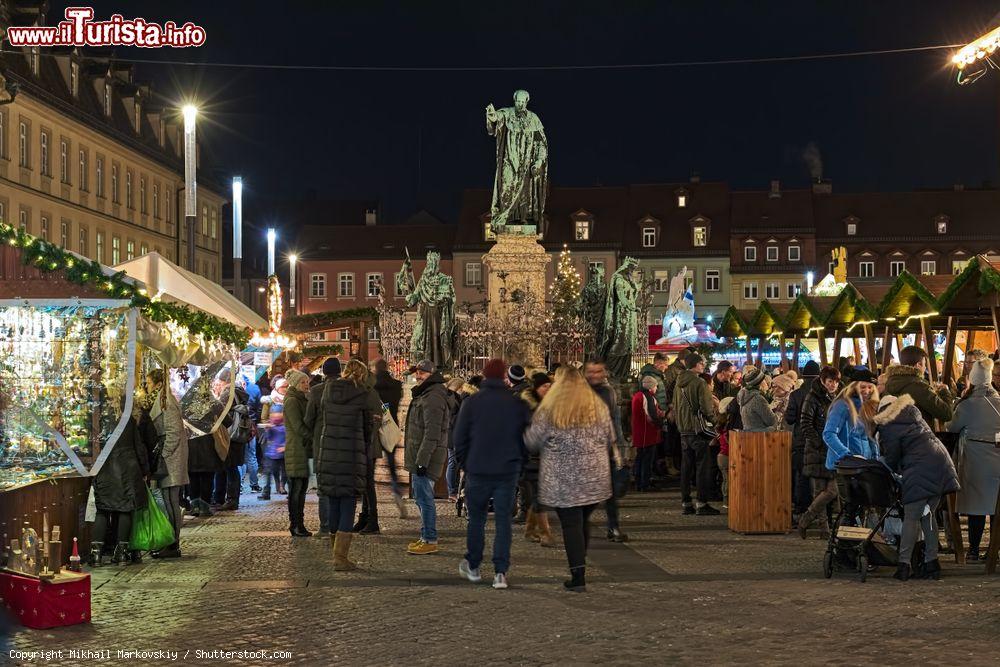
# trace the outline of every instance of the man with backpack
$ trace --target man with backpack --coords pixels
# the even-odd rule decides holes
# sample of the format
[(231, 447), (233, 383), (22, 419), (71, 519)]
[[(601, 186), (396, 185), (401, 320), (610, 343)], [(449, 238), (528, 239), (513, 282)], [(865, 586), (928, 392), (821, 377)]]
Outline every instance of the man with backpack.
[[(699, 376), (705, 371), (706, 359), (696, 352), (688, 352), (684, 359), (685, 370), (677, 379), (673, 393), (673, 410), (682, 445), (681, 484), (683, 514), (688, 515), (696, 514), (700, 516), (719, 515), (719, 511), (708, 504), (709, 495), (713, 485), (713, 471), (710, 446), (711, 438), (706, 429), (707, 425), (714, 422), (715, 410), (711, 391), (706, 382)], [(692, 480), (696, 488), (697, 507), (692, 503), (691, 492)]]

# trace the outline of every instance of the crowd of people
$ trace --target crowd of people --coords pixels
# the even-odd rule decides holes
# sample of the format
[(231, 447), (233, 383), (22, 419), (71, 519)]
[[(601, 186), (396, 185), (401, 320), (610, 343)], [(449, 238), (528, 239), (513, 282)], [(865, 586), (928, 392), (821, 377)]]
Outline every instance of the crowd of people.
[[(928, 355), (912, 345), (880, 376), (846, 358), (836, 367), (809, 362), (795, 370), (786, 362), (772, 370), (720, 361), (710, 373), (708, 360), (691, 347), (671, 361), (660, 352), (639, 373), (629, 395), (619, 396), (601, 360), (532, 371), (493, 358), (472, 378), (447, 378), (426, 359), (409, 368), (413, 386), (404, 424), (398, 426), (404, 386), (381, 360), (370, 367), (358, 360), (326, 359), (318, 376), (294, 368), (258, 384), (222, 373), (213, 389), (221, 397), (235, 380), (233, 405), (216, 432), (189, 437), (163, 370), (150, 371), (136, 410), (94, 483), (96, 509), (90, 564), (137, 562), (141, 555), (129, 547), (130, 516), (147, 503), (146, 483), (154, 487), (174, 529), (174, 543), (151, 554), (155, 558), (180, 558), (180, 530), (185, 514), (196, 518), (238, 509), (243, 482), (264, 501), (286, 495), (290, 534), (297, 539), (315, 535), (306, 527), (305, 496), (313, 484), (319, 495), (317, 538), (331, 539), (334, 570), (356, 569), (350, 553), (353, 535), (380, 533), (375, 464), (385, 457), (393, 500), (404, 518), (407, 512), (393, 450), (400, 444), (421, 528), (406, 553), (419, 556), (439, 552), (435, 485), (444, 475), (449, 499), (468, 517), (466, 552), (457, 569), (466, 580), (480, 582), (487, 520), (494, 515), (493, 588), (507, 588), (514, 525), (524, 524), (524, 537), (545, 547), (556, 546), (549, 513), (558, 516), (570, 576), (564, 588), (584, 592), (590, 516), (603, 505), (609, 542), (629, 541), (619, 522), (618, 500), (630, 486), (638, 493), (654, 491), (679, 478), (682, 515), (715, 516), (728, 506), (729, 435), (734, 431), (762, 432), (785, 430), (791, 432), (793, 526), (804, 540), (813, 526), (827, 539), (838, 511), (837, 464), (850, 457), (883, 461), (900, 479), (904, 515), (899, 536), (898, 579), (939, 578), (938, 507), (945, 495), (959, 490), (957, 511), (969, 517), (969, 562), (977, 562), (987, 515), (992, 515), (1000, 485), (1000, 400), (993, 360), (980, 351), (969, 354), (966, 373), (952, 386), (928, 382)], [(921, 534), (926, 544), (918, 567), (910, 561)]]

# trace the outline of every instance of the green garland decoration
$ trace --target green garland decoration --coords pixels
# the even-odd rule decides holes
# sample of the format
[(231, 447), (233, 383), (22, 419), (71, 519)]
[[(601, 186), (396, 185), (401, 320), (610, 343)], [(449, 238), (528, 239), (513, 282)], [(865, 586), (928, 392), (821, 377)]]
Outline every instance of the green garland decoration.
[(78, 257), (58, 246), (28, 234), (5, 223), (0, 222), (0, 242), (21, 249), (23, 263), (47, 272), (62, 271), (69, 282), (98, 290), (112, 298), (128, 300), (131, 306), (137, 308), (151, 321), (162, 322), (172, 321), (187, 328), (192, 334), (200, 334), (209, 339), (220, 340), (242, 349), (246, 347), (253, 333), (249, 328), (242, 328), (201, 311), (195, 310), (185, 305), (151, 300), (146, 292), (129, 283), (125, 272), (120, 271), (110, 276), (105, 275), (102, 267), (98, 262)]
[(296, 332), (302, 329), (310, 329), (326, 325), (334, 326), (344, 320), (357, 319), (377, 319), (378, 313), (374, 307), (359, 307), (355, 308), (298, 315), (286, 318), (283, 327), (285, 331)]

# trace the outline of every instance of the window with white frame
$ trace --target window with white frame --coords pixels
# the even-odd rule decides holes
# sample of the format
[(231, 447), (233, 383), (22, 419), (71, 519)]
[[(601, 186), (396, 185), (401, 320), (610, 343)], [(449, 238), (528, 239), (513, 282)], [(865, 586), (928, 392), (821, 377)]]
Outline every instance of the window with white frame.
[(847, 235), (852, 236), (856, 235), (857, 231), (857, 223), (853, 222), (849, 222), (846, 226)]
[(310, 273), (310, 298), (326, 298), (327, 294), (327, 289), (326, 284), (327, 278), (327, 274), (323, 273)]
[(113, 203), (119, 203), (118, 173), (118, 166), (113, 163), (111, 173), (111, 179), (112, 199)]
[(140, 256), (144, 256), (148, 254), (149, 253), (149, 249), (147, 244), (146, 243), (142, 243), (141, 245), (140, 243)]
[(69, 183), (68, 151), (68, 142), (65, 140), (60, 140), (60, 179), (62, 183)]
[(721, 282), (721, 271), (717, 269), (705, 269), (705, 292), (718, 292), (721, 288), (720, 284)]
[(339, 286), (338, 293), (338, 297), (352, 297), (355, 295), (354, 288), (354, 273), (341, 273), (338, 277), (338, 282)]
[(129, 208), (134, 208), (134, 205), (132, 193), (132, 174), (131, 170), (126, 170), (125, 194), (126, 196), (126, 206)]
[(96, 232), (95, 241), (96, 246), (95, 249), (95, 259), (100, 263), (105, 263), (104, 244), (104, 234), (101, 230)]
[(654, 270), (653, 273), (654, 284), (653, 289), (658, 292), (664, 292), (669, 291), (670, 274), (668, 270)]
[(140, 176), (139, 187), (140, 209), (140, 214), (147, 214), (146, 191), (146, 184), (145, 177)]
[(135, 242), (132, 240), (127, 240), (126, 247), (126, 256), (127, 260), (132, 260), (135, 256)]
[(382, 283), (382, 273), (375, 272), (377, 273), (366, 273), (366, 293), (367, 297), (378, 297), (380, 287)]
[(68, 241), (69, 241), (70, 230), (69, 229), (69, 222), (65, 221), (61, 221), (60, 230), (60, 244), (63, 248), (68, 250), (70, 249)]
[(643, 247), (655, 247), (656, 243), (656, 229), (651, 227), (647, 227), (642, 229), (642, 241)]
[(40, 219), (40, 236), (44, 241), (49, 242), (50, 240), (50, 227), (49, 220), (48, 216), (43, 215)]
[(970, 260), (967, 259), (963, 260), (952, 260), (952, 273), (955, 275), (962, 273), (969, 264)]
[(757, 258), (757, 250), (756, 246), (749, 245), (744, 247), (744, 258), (745, 262), (755, 262)]
[(83, 149), (79, 149), (79, 186), (82, 191), (87, 191), (88, 189), (87, 177), (88, 169), (87, 153)]
[(159, 200), (159, 187), (158, 183), (154, 183), (152, 190), (152, 200), (153, 216), (158, 219), (160, 217)]
[(112, 265), (118, 265), (121, 261), (121, 247), (120, 238), (115, 235), (112, 239)]
[(937, 260), (921, 260), (921, 275), (935, 275), (937, 270)]
[(29, 154), (28, 149), (27, 126), (25, 122), (19, 122), (19, 166), (21, 167), (28, 168)]
[(95, 165), (96, 175), (96, 193), (98, 197), (104, 197), (103, 162), (103, 157), (97, 157)]
[(78, 231), (78, 252), (83, 255), (89, 257), (89, 250), (87, 230), (81, 226)]
[(315, 332), (308, 335), (308, 340), (313, 341), (327, 341), (327, 332)]
[(30, 231), (28, 216), (28, 212), (22, 208), (19, 212), (19, 226), (20, 230), (26, 233), (30, 233), (31, 229)]
[(685, 208), (687, 201), (687, 197), (686, 193), (678, 193), (677, 198), (677, 204), (678, 208)]
[(337, 332), (338, 334), (338, 340), (343, 341), (350, 341), (350, 329), (342, 329)]
[(693, 228), (693, 245), (696, 247), (703, 247), (707, 246), (708, 232), (708, 227), (699, 225)]
[(758, 283), (754, 282), (743, 282), (743, 298), (749, 300), (755, 300), (759, 298), (758, 293)]
[(49, 167), (49, 136), (46, 131), (42, 131), (40, 135), (40, 173), (45, 176), (50, 176)]
[(482, 285), (482, 267), (480, 262), (466, 262), (465, 266), (464, 281), (465, 286), (477, 287)]
[(211, 208), (210, 227), (210, 235), (212, 239), (216, 239), (218, 232), (218, 210), (214, 206)]
[(779, 248), (776, 246), (767, 246), (766, 251), (766, 261), (771, 262), (775, 262), (779, 261)]
[(368, 337), (369, 341), (376, 341), (380, 340), (380, 330), (377, 324), (374, 324), (368, 327)]
[(938, 220), (936, 223), (936, 227), (937, 233), (942, 235), (947, 233), (947, 228), (948, 224), (946, 220)]
[(874, 276), (874, 266), (875, 266), (873, 261), (861, 261), (859, 264), (859, 276), (862, 278), (870, 278)]
[(788, 248), (788, 262), (797, 262), (801, 261), (801, 250), (800, 246), (796, 245), (790, 245)]
[(890, 276), (893, 277), (899, 276), (905, 269), (905, 261), (898, 260), (890, 261)]
[(588, 280), (599, 271), (603, 272), (605, 267), (605, 263), (603, 261), (595, 260), (588, 262)]
[(110, 116), (112, 111), (111, 110), (111, 102), (112, 96), (110, 83), (105, 83), (104, 96), (103, 103), (104, 101), (104, 111), (105, 115)]
[(70, 81), (71, 93), (74, 97), (78, 97), (79, 93), (79, 64), (75, 62), (71, 62), (70, 67)]
[(588, 220), (577, 220), (575, 223), (575, 240), (580, 241), (584, 241), (589, 240), (590, 225)]
[(773, 300), (780, 298), (780, 284), (775, 282), (770, 282), (766, 284), (765, 295), (766, 293), (766, 299)]
[(787, 283), (787, 297), (789, 300), (793, 300), (798, 297), (801, 292), (801, 283)]

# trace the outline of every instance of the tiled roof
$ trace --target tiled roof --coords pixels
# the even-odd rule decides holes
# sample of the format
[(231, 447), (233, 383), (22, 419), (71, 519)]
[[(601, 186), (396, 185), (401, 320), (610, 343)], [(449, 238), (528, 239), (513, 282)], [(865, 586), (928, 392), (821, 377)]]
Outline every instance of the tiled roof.
[(758, 230), (762, 233), (768, 231), (776, 233), (810, 233), (814, 230), (813, 207), (813, 193), (809, 190), (783, 190), (778, 197), (772, 197), (768, 191), (737, 192), (731, 193), (731, 225), (733, 230)]
[(435, 250), (445, 258), (450, 257), (454, 240), (455, 227), (448, 225), (385, 225), (332, 227), (328, 225), (309, 225), (302, 228), (297, 239), (297, 246), (305, 259), (403, 259), (407, 248), (413, 259), (423, 258), (428, 251)]

